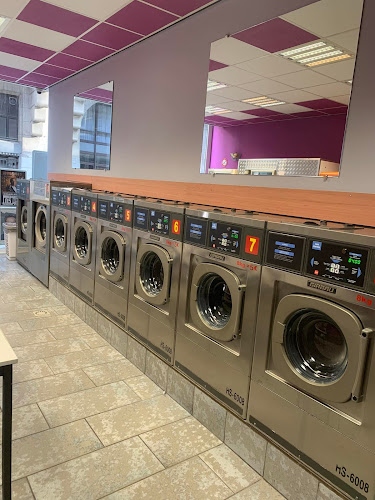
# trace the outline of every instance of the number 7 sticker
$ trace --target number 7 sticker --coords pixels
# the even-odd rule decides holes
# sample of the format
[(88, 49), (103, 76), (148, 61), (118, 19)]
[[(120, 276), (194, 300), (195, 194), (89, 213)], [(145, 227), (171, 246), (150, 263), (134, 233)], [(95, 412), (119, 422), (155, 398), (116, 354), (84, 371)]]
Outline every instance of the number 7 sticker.
[(252, 255), (258, 255), (259, 249), (259, 238), (257, 237), (252, 236), (248, 235), (249, 236), (246, 236), (245, 248), (245, 252)]

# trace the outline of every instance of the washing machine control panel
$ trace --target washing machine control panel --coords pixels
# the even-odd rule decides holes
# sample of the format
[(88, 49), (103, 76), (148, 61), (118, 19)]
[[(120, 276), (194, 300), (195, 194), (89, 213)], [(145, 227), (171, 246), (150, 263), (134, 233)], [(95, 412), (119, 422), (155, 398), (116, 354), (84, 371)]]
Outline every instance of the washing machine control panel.
[(16, 185), (17, 196), (20, 198), (25, 199), (29, 199), (30, 193), (30, 183), (28, 182), (21, 182), (19, 179)]
[(71, 197), (70, 193), (64, 192), (65, 191), (52, 190), (52, 196), (51, 194), (52, 201), (52, 205), (58, 206), (64, 208), (70, 209), (71, 207)]
[(184, 241), (201, 246), (206, 246), (207, 241), (207, 237), (208, 221), (207, 219), (196, 218), (187, 216), (185, 222), (185, 232)]
[(152, 208), (147, 208), (136, 206), (134, 209), (134, 227), (151, 233), (169, 237), (178, 240), (182, 240), (183, 215), (161, 210), (157, 210)]
[(209, 237), (208, 241), (209, 247), (223, 251), (235, 255), (239, 255), (241, 247), (242, 235), (242, 228), (239, 226), (233, 226), (223, 222), (209, 221)]
[(360, 288), (364, 287), (365, 278), (369, 251), (365, 248), (353, 246), (348, 244), (342, 244), (335, 242), (320, 240), (310, 240), (306, 266), (306, 274), (318, 278), (337, 283), (341, 283)]
[(294, 271), (301, 272), (306, 238), (303, 237), (275, 232), (271, 231), (268, 233), (266, 255), (266, 263), (272, 266)]
[(76, 212), (80, 212), (80, 213), (94, 217), (97, 217), (97, 202), (96, 198), (89, 197), (89, 196), (73, 194), (71, 204), (72, 202), (72, 210)]

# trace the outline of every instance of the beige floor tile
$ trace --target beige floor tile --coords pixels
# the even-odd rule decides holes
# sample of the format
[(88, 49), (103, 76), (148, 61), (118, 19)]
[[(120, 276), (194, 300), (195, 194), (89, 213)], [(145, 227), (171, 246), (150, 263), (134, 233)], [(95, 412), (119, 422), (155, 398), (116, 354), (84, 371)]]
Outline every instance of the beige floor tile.
[[(280, 494), (271, 486), (265, 481), (261, 479), (254, 484), (231, 497), (231, 500), (281, 500), (285, 498)], [(302, 500), (303, 497), (291, 497), (290, 500), (295, 499)]]
[(62, 305), (60, 301), (55, 297), (50, 294), (49, 294), (41, 298), (24, 301), (25, 307), (25, 309), (32, 309), (37, 310), (42, 309), (48, 307), (57, 307)]
[(190, 417), (156, 429), (140, 435), (141, 438), (166, 468), (219, 445), (221, 441), (217, 438), (194, 418)]
[(224, 434), (227, 411), (219, 404), (201, 390), (196, 387), (194, 392), (193, 415), (222, 441), (224, 440)]
[(37, 402), (39, 402), (60, 396), (92, 388), (94, 384), (83, 371), (78, 370), (65, 373), (46, 377), (15, 384), (13, 388), (13, 403), (14, 407), (23, 406)]
[(158, 473), (137, 483), (115, 493), (107, 497), (108, 500), (189, 500), (221, 500), (229, 498), (232, 494), (231, 490), (210, 470), (206, 464), (197, 457), (194, 457), (189, 460)]
[(109, 346), (108, 342), (105, 340), (99, 335), (95, 333), (96, 334), (91, 334), (80, 337), (79, 338), (85, 341), (87, 345), (91, 348), (95, 348), (105, 346)]
[(41, 307), (43, 308), (28, 309), (20, 311), (7, 312), (0, 314), (0, 324), (12, 322), (18, 322), (38, 318), (48, 318), (53, 317), (57, 315), (54, 309), (49, 307)]
[(8, 290), (8, 293), (4, 293), (3, 295), (0, 295), (3, 303), (12, 303), (17, 300), (26, 301), (43, 300), (50, 296), (48, 291), (42, 291), (36, 292), (27, 287), (23, 288), (13, 289)]
[(129, 361), (125, 359), (119, 359), (112, 362), (94, 366), (85, 368), (83, 370), (97, 386), (98, 386), (122, 380), (128, 379), (132, 377), (137, 377), (138, 375), (142, 375), (142, 372), (137, 368)]
[(53, 308), (53, 309), (56, 315), (70, 315), (72, 311), (65, 305), (61, 305), (59, 306)]
[(74, 324), (72, 325), (66, 325), (54, 327), (49, 327), (48, 329), (56, 339), (60, 340), (61, 339), (71, 338), (84, 336), (96, 333), (91, 327), (86, 324)]
[[(25, 478), (12, 482), (12, 500), (34, 500), (34, 497), (32, 493), (28, 482), (26, 478)], [(0, 487), (0, 500), (2, 500), (3, 499), (1, 489)]]
[(161, 464), (142, 442), (139, 438), (135, 437), (89, 454), (31, 476), (29, 480), (33, 490), (38, 500), (84, 500), (95, 500), (142, 479), (163, 469)]
[(106, 363), (124, 358), (123, 356), (114, 349), (108, 346), (91, 349), (87, 349), (82, 351), (72, 352), (67, 354), (55, 356), (47, 359), (47, 363), (53, 371), (55, 373), (61, 373), (77, 369)]
[(13, 441), (12, 462), (13, 466), (12, 477), (15, 480), (24, 477), (99, 449), (101, 445), (98, 439), (92, 431), (86, 421), (82, 420), (35, 434)]
[(102, 442), (106, 446), (131, 437), (163, 425), (179, 420), (188, 416), (188, 413), (183, 409), (173, 400), (167, 396), (160, 396), (151, 399), (139, 402), (100, 414), (87, 419), (89, 423)]
[(19, 347), (15, 347), (14, 350), (20, 362), (30, 361), (36, 359), (54, 357), (58, 354), (66, 354), (71, 352), (89, 349), (88, 345), (83, 341), (79, 339), (65, 339), (56, 341)]
[(18, 301), (11, 304), (5, 304), (1, 302), (0, 305), (0, 314), (3, 314), (11, 312), (22, 311), (28, 309), (29, 309), (28, 304), (27, 302), (19, 301)]
[[(43, 431), (49, 428), (49, 427), (39, 408), (35, 403), (31, 405), (25, 406), (18, 408), (14, 408), (13, 413), (13, 430), (12, 435), (13, 439), (16, 439)], [(1, 436), (2, 422), (0, 422), (0, 442), (1, 440)]]
[(342, 498), (337, 494), (322, 483), (320, 483), (319, 486), (317, 500), (341, 500)]
[(130, 386), (137, 395), (142, 399), (149, 399), (156, 396), (163, 394), (163, 390), (159, 387), (151, 380), (145, 375), (140, 375), (140, 376), (132, 378), (126, 380), (126, 384)]
[(33, 344), (37, 344), (46, 342), (57, 341), (53, 336), (48, 330), (44, 329), (39, 331), (16, 333), (7, 335), (7, 339), (9, 343), (12, 347), (19, 347)]
[(74, 324), (83, 323), (81, 319), (73, 313), (71, 311), (69, 314), (61, 315), (56, 315), (48, 317), (42, 318), (38, 318), (25, 320), (21, 320), (19, 323), (23, 330), (27, 331), (38, 330), (51, 327), (58, 326)]
[(138, 401), (140, 399), (123, 381), (110, 384), (59, 397), (39, 403), (41, 409), (50, 426), (53, 427), (94, 415)]
[(13, 372), (13, 382), (18, 383), (48, 376), (54, 374), (47, 364), (44, 359), (40, 359), (27, 362), (20, 362), (14, 365)]
[(22, 333), (23, 331), (20, 325), (16, 322), (12, 322), (8, 323), (4, 323), (0, 325), (0, 329), (6, 336), (10, 334), (19, 333), (21, 332)]
[(257, 473), (224, 444), (223, 444), (206, 452), (201, 454), (200, 457), (225, 483), (232, 491), (237, 492), (241, 491), (262, 478)]

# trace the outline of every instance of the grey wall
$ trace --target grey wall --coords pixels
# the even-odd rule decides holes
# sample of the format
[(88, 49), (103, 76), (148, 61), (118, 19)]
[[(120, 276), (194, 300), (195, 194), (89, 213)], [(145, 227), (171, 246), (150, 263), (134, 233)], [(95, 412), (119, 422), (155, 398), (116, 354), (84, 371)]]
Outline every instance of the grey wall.
[[(374, 121), (375, 113), (373, 48), (375, 44), (375, 32), (372, 21), (375, 17), (375, 1), (366, 0), (359, 48), (340, 177), (330, 180), (266, 177), (200, 175), (199, 171), (210, 42), (314, 2), (309, 0), (222, 0), (216, 4), (178, 24), (55, 86), (50, 89), (49, 172), (103, 175), (115, 177), (242, 185), (364, 192), (375, 192), (375, 172)], [(111, 172), (72, 171), (71, 163), (73, 95), (114, 79), (114, 105)]]

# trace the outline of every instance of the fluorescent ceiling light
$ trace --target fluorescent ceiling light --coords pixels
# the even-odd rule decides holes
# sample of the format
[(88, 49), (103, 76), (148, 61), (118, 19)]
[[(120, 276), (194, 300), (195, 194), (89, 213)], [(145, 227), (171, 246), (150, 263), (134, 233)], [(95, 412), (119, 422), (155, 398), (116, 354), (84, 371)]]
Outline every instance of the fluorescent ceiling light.
[(227, 85), (225, 84), (210, 80), (208, 80), (207, 85), (207, 92), (227, 87)]
[(317, 42), (305, 45), (280, 53), (279, 55), (292, 61), (308, 67), (312, 67), (324, 64), (326, 64), (354, 57), (354, 55), (349, 53), (338, 47), (323, 41)]
[(205, 113), (216, 115), (222, 114), (229, 113), (232, 111), (220, 107), (214, 106), (206, 106), (205, 111)]
[(9, 18), (5, 17), (0, 15), (0, 34), (3, 31), (10, 20)]
[(254, 106), (265, 107), (274, 106), (282, 104), (285, 104), (285, 102), (275, 99), (264, 96), (260, 97), (259, 97), (247, 99), (242, 101), (242, 102), (251, 104)]

